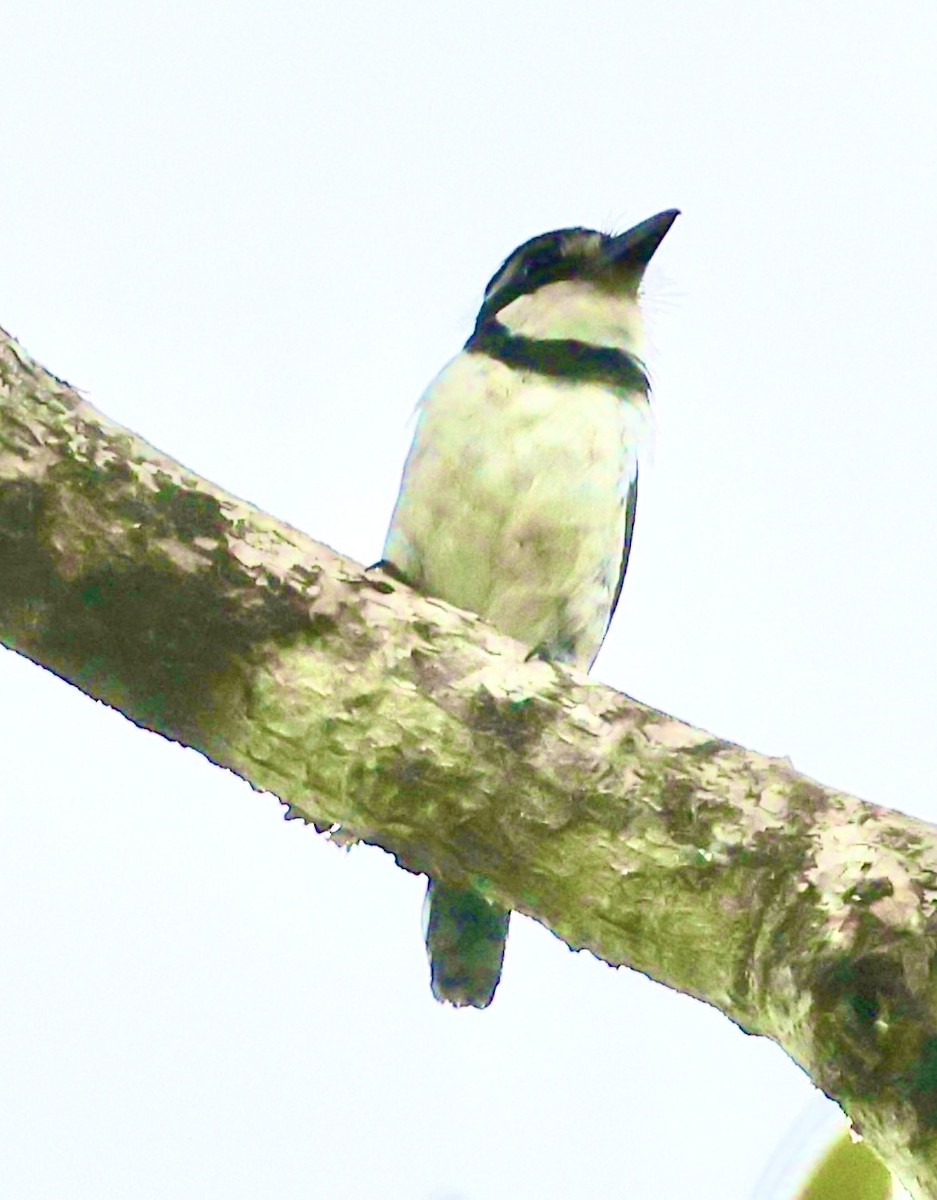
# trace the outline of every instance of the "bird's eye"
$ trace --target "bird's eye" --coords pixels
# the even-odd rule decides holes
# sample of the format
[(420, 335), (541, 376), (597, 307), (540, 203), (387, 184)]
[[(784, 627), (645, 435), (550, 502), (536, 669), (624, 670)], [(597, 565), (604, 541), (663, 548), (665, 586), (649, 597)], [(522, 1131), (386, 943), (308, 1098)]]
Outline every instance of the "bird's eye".
[(542, 273), (555, 265), (556, 255), (548, 251), (544, 251), (523, 260), (520, 264), (518, 274), (524, 278), (529, 279)]

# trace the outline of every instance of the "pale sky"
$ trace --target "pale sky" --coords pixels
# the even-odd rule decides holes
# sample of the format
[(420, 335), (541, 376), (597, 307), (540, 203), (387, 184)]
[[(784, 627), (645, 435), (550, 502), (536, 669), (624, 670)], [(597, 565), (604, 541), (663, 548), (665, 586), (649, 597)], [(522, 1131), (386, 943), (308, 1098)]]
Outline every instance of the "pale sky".
[[(486, 279), (518, 242), (554, 227), (580, 224), (619, 230), (668, 206), (683, 209), (647, 277), (657, 440), (645, 468), (629, 580), (595, 676), (633, 696), (865, 798), (936, 820), (937, 590), (934, 367), (936, 13), (929, 2), (607, 3), (341, 4), (175, 0), (148, 7), (97, 0), (8, 0), (3, 15), (0, 325), (98, 407), (192, 469), (364, 563), (379, 556), (420, 391), (468, 336)], [(537, 924), (515, 917), (497, 1001), (485, 1013), (446, 1011), (431, 1000), (420, 932), (421, 883), (375, 848), (340, 853), (240, 780), (130, 723), (15, 654), (0, 651), (3, 782), (0, 800), (0, 1192), (13, 1200), (369, 1200), (762, 1199), (757, 1180), (804, 1112), (829, 1120), (810, 1083), (777, 1046), (743, 1034), (716, 1010), (568, 949)]]

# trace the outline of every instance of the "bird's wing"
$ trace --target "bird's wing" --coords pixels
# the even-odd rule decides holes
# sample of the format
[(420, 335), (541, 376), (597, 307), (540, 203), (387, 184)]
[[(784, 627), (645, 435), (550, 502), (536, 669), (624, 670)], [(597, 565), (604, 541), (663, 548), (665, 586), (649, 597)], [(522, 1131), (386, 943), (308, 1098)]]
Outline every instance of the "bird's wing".
[(610, 624), (616, 610), (622, 590), (630, 553), (635, 519), (638, 489), (638, 471), (635, 465), (634, 479), (630, 483), (626, 500), (625, 527), (621, 561), (619, 575), (610, 611), (606, 631)]

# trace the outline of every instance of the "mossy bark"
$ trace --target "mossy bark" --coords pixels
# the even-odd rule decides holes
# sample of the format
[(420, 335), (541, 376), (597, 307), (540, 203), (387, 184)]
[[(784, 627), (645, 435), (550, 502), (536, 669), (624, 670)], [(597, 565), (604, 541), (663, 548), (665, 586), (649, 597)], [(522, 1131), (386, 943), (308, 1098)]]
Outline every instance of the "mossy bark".
[(745, 1030), (774, 1038), (842, 1107), (915, 1196), (937, 1196), (937, 997), (934, 984), (937, 937), (937, 830), (799, 776), (790, 763), (745, 750), (557, 666), (526, 659), (526, 649), (467, 613), (414, 593), (382, 572), (367, 570), (206, 482), (104, 417), (2, 335), (0, 339), (0, 640), (147, 728), (189, 746), (283, 800), (289, 811), (345, 841), (359, 839), (384, 847), (406, 868), (479, 890), (501, 906), (532, 915), (572, 947), (633, 968), (720, 1008)]

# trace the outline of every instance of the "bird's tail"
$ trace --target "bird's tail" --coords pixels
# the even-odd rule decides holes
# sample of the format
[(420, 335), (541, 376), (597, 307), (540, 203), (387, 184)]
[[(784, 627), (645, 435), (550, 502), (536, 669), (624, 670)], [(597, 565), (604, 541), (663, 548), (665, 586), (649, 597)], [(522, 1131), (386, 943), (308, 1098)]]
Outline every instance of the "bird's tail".
[(431, 972), (431, 985), (435, 999), (459, 1006), (487, 1007), (491, 1002), (499, 981), (507, 936), (510, 914), (492, 903), (477, 891), (456, 889), (430, 878), (424, 908), (424, 933)]

